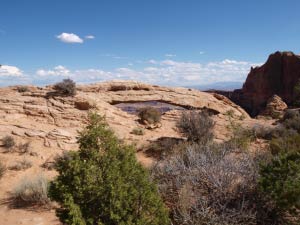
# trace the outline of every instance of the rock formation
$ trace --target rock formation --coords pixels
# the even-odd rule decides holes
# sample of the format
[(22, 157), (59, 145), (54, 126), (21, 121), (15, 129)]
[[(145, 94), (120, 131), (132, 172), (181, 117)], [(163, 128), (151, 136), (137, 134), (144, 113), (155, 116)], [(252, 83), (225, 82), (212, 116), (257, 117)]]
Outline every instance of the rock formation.
[(270, 55), (266, 63), (260, 67), (252, 68), (244, 84), (242, 89), (235, 90), (233, 93), (223, 93), (233, 101), (241, 106), (249, 112), (251, 116), (255, 116), (260, 113), (264, 109), (269, 98), (275, 95), (280, 96), (288, 105), (292, 105), (298, 102), (300, 98), (300, 57), (291, 52), (277, 52)]
[(267, 104), (264, 111), (262, 111), (261, 115), (265, 116), (269, 116), (275, 119), (277, 119), (282, 116), (284, 112), (287, 108), (287, 104), (283, 101), (282, 100), (279, 96), (275, 95), (274, 94), (267, 102)]

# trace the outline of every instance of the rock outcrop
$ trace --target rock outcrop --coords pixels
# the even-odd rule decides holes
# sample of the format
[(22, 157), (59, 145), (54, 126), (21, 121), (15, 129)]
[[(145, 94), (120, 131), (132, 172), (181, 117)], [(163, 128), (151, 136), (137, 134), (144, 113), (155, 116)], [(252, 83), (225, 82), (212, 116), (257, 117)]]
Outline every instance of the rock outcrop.
[(242, 89), (236, 90), (232, 93), (225, 93), (227, 97), (244, 108), (251, 116), (255, 116), (263, 111), (269, 98), (275, 95), (279, 96), (289, 105), (291, 105), (298, 101), (300, 96), (300, 56), (290, 52), (277, 52), (270, 55), (266, 63), (260, 67), (252, 68), (244, 84)]
[(281, 117), (288, 106), (287, 105), (279, 96), (275, 95), (274, 94), (267, 102), (267, 104), (264, 111), (262, 111), (261, 115), (265, 116), (269, 116), (275, 119), (277, 119)]
[(233, 111), (236, 116), (240, 116), (249, 117), (243, 109), (224, 97), (185, 88), (170, 88), (151, 85), (130, 81), (115, 81), (79, 86), (75, 97), (70, 97), (55, 95), (51, 86), (42, 88), (34, 87), (28, 87), (26, 92), (18, 92), (17, 87), (0, 88), (0, 138), (11, 133), (22, 138), (42, 139), (45, 146), (56, 146), (69, 149), (73, 148), (76, 142), (77, 130), (84, 126), (88, 110), (92, 109), (97, 111), (101, 114), (105, 115), (108, 122), (120, 138), (127, 140), (131, 139), (130, 133), (138, 124), (136, 115), (128, 114), (118, 108), (113, 104), (129, 102), (159, 101), (168, 103), (188, 109), (206, 109), (211, 111), (215, 114), (221, 114), (225, 115), (227, 111)]

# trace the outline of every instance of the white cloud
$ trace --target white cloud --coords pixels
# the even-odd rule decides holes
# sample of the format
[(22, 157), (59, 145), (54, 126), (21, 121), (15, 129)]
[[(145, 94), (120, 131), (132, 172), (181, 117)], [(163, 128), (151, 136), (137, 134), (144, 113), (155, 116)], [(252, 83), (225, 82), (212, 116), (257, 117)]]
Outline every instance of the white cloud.
[(176, 55), (174, 54), (165, 54), (165, 57), (176, 57)]
[(19, 77), (23, 75), (23, 71), (18, 68), (18, 67), (6, 65), (1, 65), (0, 68), (0, 76), (4, 76)]
[(199, 54), (202, 55), (206, 53), (204, 51), (200, 51)]
[(39, 76), (69, 76), (70, 74), (70, 70), (69, 70), (65, 67), (60, 65), (55, 67), (54, 66), (53, 70), (48, 70), (40, 69), (36, 71), (36, 74)]
[(87, 35), (86, 34), (85, 39), (95, 39), (95, 36), (93, 35)]
[(73, 33), (61, 33), (61, 34), (56, 36), (59, 40), (65, 43), (83, 43), (83, 40), (77, 35)]
[(190, 85), (203, 85), (218, 82), (244, 82), (246, 77), (250, 70), (250, 66), (256, 66), (261, 64), (227, 59), (224, 60), (206, 63), (186, 62), (182, 61), (166, 60), (161, 61), (151, 60), (147, 62), (153, 65), (139, 69), (135, 69), (126, 67), (121, 67), (110, 71), (106, 71), (101, 69), (94, 69), (76, 70), (72, 71), (63, 66), (58, 66), (52, 69), (40, 69), (35, 73), (40, 77), (48, 76), (52, 77), (67, 76), (73, 79), (77, 82), (84, 83), (93, 82), (116, 79), (131, 80), (136, 80), (138, 81), (166, 85), (185, 86)]

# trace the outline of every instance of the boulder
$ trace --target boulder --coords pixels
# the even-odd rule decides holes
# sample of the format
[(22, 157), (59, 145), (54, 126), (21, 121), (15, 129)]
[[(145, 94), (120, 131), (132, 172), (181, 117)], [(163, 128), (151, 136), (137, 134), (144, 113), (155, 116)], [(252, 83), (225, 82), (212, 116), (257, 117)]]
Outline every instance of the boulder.
[(284, 112), (287, 108), (288, 107), (286, 103), (278, 96), (277, 95), (273, 95), (267, 102), (267, 104), (264, 111), (260, 114), (264, 116), (269, 116), (275, 119), (277, 119), (282, 116)]

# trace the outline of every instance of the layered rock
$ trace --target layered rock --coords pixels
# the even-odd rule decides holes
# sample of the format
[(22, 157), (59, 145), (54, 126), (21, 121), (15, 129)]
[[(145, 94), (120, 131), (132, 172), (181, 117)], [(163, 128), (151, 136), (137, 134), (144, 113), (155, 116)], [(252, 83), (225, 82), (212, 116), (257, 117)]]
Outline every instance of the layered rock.
[(227, 111), (231, 111), (238, 117), (248, 117), (247, 113), (241, 108), (233, 103), (225, 97), (193, 90), (182, 88), (170, 88), (153, 85), (144, 84), (131, 81), (116, 81), (87, 85), (79, 86), (76, 96), (72, 97), (60, 96), (55, 94), (51, 86), (41, 88), (33, 87), (29, 87), (27, 92), (18, 92), (17, 87), (5, 88), (0, 88), (0, 138), (8, 134), (12, 134), (21, 137), (19, 138), (41, 139), (46, 147), (57, 146), (68, 149), (73, 148), (76, 142), (77, 130), (79, 130), (84, 126), (88, 110), (92, 109), (105, 116), (111, 126), (120, 138), (127, 140), (132, 139), (131, 130), (139, 125), (137, 121), (137, 116), (129, 114), (115, 107), (113, 104), (126, 102), (160, 101), (190, 109), (205, 109), (213, 112), (213, 114), (221, 114), (225, 115)]
[(275, 119), (277, 119), (282, 116), (284, 112), (287, 108), (288, 107), (287, 105), (279, 96), (275, 95), (274, 94), (267, 102), (267, 104), (264, 110), (261, 114), (261, 115), (265, 116), (269, 116)]
[(275, 95), (279, 96), (289, 105), (291, 105), (298, 101), (300, 96), (300, 57), (291, 52), (277, 52), (270, 55), (266, 63), (260, 67), (252, 68), (244, 84), (242, 89), (236, 90), (232, 93), (225, 93), (229, 98), (241, 106), (253, 116), (255, 116), (260, 113), (264, 109), (269, 98)]

